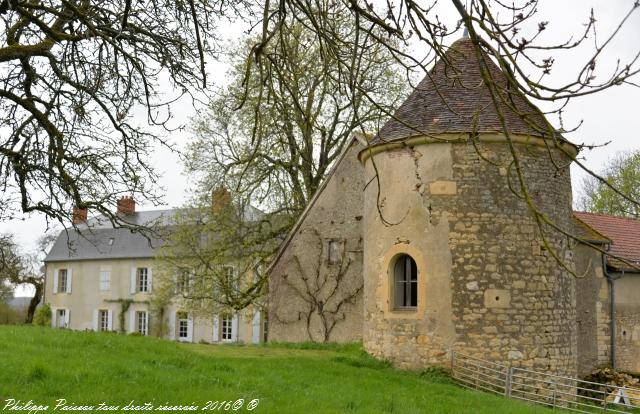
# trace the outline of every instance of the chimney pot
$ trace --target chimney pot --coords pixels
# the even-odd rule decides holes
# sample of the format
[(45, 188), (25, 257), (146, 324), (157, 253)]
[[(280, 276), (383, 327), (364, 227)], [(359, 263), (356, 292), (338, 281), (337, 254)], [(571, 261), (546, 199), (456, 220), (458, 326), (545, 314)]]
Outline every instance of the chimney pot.
[(75, 225), (83, 223), (86, 223), (88, 215), (88, 210), (89, 209), (85, 208), (74, 207), (73, 209), (72, 216), (72, 223)]
[(135, 202), (132, 196), (122, 196), (117, 202), (117, 213), (123, 215), (131, 215), (135, 213)]
[(231, 201), (231, 194), (229, 190), (222, 186), (217, 188), (212, 191), (212, 210), (214, 213), (218, 213), (230, 205)]

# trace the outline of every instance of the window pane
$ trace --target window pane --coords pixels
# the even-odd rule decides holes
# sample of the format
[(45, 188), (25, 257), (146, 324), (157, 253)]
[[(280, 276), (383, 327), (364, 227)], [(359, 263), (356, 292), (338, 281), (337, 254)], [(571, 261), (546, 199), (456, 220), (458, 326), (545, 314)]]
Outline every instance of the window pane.
[(415, 261), (410, 256), (403, 254), (396, 258), (393, 270), (394, 274), (393, 275), (394, 280), (393, 287), (394, 290), (393, 295), (394, 307), (398, 308), (415, 307), (417, 306), (417, 266)]

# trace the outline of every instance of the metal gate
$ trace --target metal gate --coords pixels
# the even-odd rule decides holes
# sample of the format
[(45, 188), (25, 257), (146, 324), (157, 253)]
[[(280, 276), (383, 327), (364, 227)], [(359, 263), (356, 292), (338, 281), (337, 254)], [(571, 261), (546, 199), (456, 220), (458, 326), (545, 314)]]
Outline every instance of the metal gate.
[(586, 381), (575, 378), (554, 375), (521, 368), (503, 365), (455, 352), (452, 353), (451, 368), (452, 376), (462, 387), (499, 394), (509, 398), (521, 400), (554, 408), (559, 408), (582, 413), (592, 413), (596, 411), (605, 411), (615, 413), (626, 413), (640, 409), (640, 389)]

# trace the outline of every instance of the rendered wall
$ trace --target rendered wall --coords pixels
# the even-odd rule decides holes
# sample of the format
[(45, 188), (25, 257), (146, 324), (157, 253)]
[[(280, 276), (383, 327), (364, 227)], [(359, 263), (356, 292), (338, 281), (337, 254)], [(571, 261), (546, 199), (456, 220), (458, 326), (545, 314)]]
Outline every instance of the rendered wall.
[[(270, 274), (269, 289), (269, 331), (268, 336), (270, 341), (322, 341), (347, 342), (360, 340), (362, 336), (362, 291), (363, 287), (362, 270), (362, 191), (364, 186), (362, 167), (357, 159), (358, 147), (355, 141), (331, 176), (284, 251), (275, 264)], [(341, 260), (331, 265), (328, 260), (328, 241), (335, 241), (339, 246)]]

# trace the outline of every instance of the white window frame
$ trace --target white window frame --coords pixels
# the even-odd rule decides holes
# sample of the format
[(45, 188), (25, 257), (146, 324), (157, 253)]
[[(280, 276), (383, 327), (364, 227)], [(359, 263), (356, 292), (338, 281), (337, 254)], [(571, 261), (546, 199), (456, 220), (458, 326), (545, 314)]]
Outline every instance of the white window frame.
[(233, 332), (233, 316), (229, 313), (220, 315), (220, 338), (222, 342), (232, 342), (234, 337)]
[(56, 319), (55, 326), (57, 328), (68, 328), (68, 317), (67, 319), (68, 310), (65, 308), (59, 308), (55, 310), (55, 315)]
[(136, 332), (143, 335), (147, 336), (148, 334), (148, 312), (146, 311), (136, 311), (135, 315), (136, 321)]
[(230, 284), (232, 291), (237, 291), (239, 288), (239, 279), (237, 273), (237, 268), (232, 265), (222, 265), (223, 272), (225, 272), (224, 275), (226, 282)]
[(176, 332), (177, 340), (183, 342), (190, 342), (190, 338), (191, 336), (189, 331), (191, 327), (189, 322), (190, 322), (189, 318), (188, 313), (184, 312), (177, 312), (176, 317)]
[(64, 268), (60, 269), (58, 269), (58, 281), (57, 292), (62, 293), (66, 293), (68, 290), (68, 269)]
[(98, 330), (101, 331), (109, 331), (110, 324), (109, 317), (109, 310), (105, 309), (101, 309), (99, 310), (98, 311)]
[(149, 268), (145, 267), (139, 267), (136, 271), (136, 292), (147, 293), (150, 291), (149, 284)]
[(109, 270), (101, 270), (99, 274), (99, 290), (103, 292), (110, 291), (110, 287), (111, 271)]
[(176, 294), (184, 296), (190, 295), (193, 282), (193, 275), (189, 270), (181, 269), (178, 271), (176, 283)]

